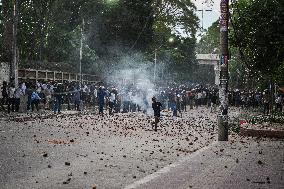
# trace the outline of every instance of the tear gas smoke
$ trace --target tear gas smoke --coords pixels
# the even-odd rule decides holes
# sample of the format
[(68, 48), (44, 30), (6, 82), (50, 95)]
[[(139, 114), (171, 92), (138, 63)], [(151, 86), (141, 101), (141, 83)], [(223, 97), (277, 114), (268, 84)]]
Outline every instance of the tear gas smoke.
[(123, 101), (126, 100), (138, 105), (143, 110), (148, 114), (152, 114), (152, 109), (151, 105), (152, 101), (152, 97), (157, 95), (159, 93), (155, 90), (155, 86), (152, 81), (153, 77), (153, 63), (145, 60), (142, 55), (136, 54), (130, 56), (125, 56), (116, 64), (111, 68), (108, 71), (109, 74), (105, 77), (107, 83), (111, 85), (116, 88), (123, 98)]

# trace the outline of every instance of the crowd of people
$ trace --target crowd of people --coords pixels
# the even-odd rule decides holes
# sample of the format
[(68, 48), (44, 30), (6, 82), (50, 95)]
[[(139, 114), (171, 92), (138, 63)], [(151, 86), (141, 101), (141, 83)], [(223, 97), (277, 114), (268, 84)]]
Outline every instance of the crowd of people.
[[(209, 107), (211, 112), (215, 112), (218, 105), (218, 89), (215, 87), (197, 85), (193, 86), (187, 86), (183, 85), (172, 87), (161, 87), (154, 89), (143, 90), (134, 85), (130, 85), (119, 88), (112, 86), (105, 87), (94, 84), (86, 84), (82, 85), (77, 82), (70, 82), (60, 83), (52, 81), (48, 82), (29, 82), (31, 81), (21, 82), (17, 87), (4, 81), (1, 87), (1, 96), (0, 107), (2, 111), (13, 112), (18, 112), (39, 111), (40, 109), (51, 110), (55, 113), (60, 113), (62, 110), (62, 105), (65, 104), (65, 109), (81, 111), (87, 108), (94, 108), (99, 114), (103, 115), (105, 110), (108, 110), (108, 114), (112, 115), (114, 113), (123, 112), (121, 113), (141, 111), (145, 112), (152, 110), (151, 103), (153, 95), (157, 101), (161, 103), (161, 110), (172, 111), (172, 116), (182, 116), (182, 112), (202, 106)], [(266, 90), (262, 92), (258, 91), (252, 91), (246, 92), (238, 90), (228, 92), (229, 105), (232, 106), (247, 108), (255, 108), (262, 109), (264, 114), (268, 114), (274, 111), (282, 112), (283, 101), (283, 97), (280, 93), (271, 98), (270, 92)], [(270, 106), (274, 100), (275, 108)]]

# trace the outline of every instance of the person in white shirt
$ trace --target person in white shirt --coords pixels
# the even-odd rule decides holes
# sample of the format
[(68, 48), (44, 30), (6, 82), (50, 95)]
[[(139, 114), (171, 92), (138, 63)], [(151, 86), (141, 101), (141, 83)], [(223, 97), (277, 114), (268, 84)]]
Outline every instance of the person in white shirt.
[(283, 99), (281, 94), (278, 94), (275, 100), (276, 106), (276, 111), (281, 113), (283, 108), (282, 107)]
[(23, 93), (23, 95), (25, 95), (26, 89), (27, 88), (25, 84), (25, 83), (24, 81), (21, 85), (21, 89)]
[(97, 103), (97, 88), (96, 90), (97, 86), (96, 85), (93, 89), (93, 95), (92, 99), (94, 108), (96, 107)]
[(19, 111), (21, 100), (20, 100), (23, 95), (24, 95), (22, 89), (21, 85), (19, 85), (19, 86), (15, 91), (14, 95), (15, 99), (14, 104), (15, 102), (15, 112), (19, 112)]
[(5, 111), (4, 104), (4, 99), (1, 91), (0, 93), (0, 107), (1, 111)]
[(82, 100), (84, 104), (84, 106), (87, 98), (87, 92), (88, 88), (87, 85), (84, 85), (82, 89)]
[(113, 109), (115, 105), (116, 99), (115, 91), (113, 90), (112, 90), (109, 95), (109, 115), (112, 115), (113, 113)]
[(45, 97), (45, 101), (44, 106), (45, 110), (46, 110), (50, 109), (50, 105), (52, 96), (52, 91), (51, 93), (50, 85), (46, 85), (46, 87), (43, 92)]
[(200, 90), (197, 94), (197, 106), (195, 107), (201, 106), (202, 100), (202, 94)]

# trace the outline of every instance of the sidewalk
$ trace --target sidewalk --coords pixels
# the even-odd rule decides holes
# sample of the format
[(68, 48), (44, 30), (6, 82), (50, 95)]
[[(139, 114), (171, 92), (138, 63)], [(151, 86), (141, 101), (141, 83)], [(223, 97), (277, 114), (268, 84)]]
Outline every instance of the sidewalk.
[(284, 187), (284, 141), (282, 140), (275, 141), (267, 140), (258, 142), (251, 140), (248, 142), (241, 141), (237, 142), (216, 142), (190, 155), (185, 158), (158, 171), (124, 188), (127, 189), (177, 189), (202, 188), (206, 189), (223, 188), (237, 189), (244, 188), (268, 188), (279, 189)]
[(258, 114), (253, 115), (253, 113), (250, 114), (241, 116), (240, 115), (239, 122), (240, 126), (240, 130), (239, 134), (243, 136), (259, 137), (261, 138), (266, 137), (271, 138), (275, 138), (284, 139), (284, 127), (283, 123), (284, 119), (283, 115), (279, 114), (272, 114), (268, 115)]
[(6, 120), (19, 122), (24, 121), (28, 121), (36, 119), (46, 119), (56, 117), (62, 117), (70, 115), (74, 115), (82, 113), (85, 113), (83, 112), (72, 110), (67, 110), (61, 111), (61, 113), (60, 114), (56, 113), (56, 115), (53, 111), (49, 110), (40, 110), (39, 112), (35, 111), (36, 112), (30, 112), (20, 113), (14, 112), (7, 114), (9, 113), (0, 112), (0, 120)]
[(245, 123), (240, 125), (240, 135), (244, 136), (261, 137), (275, 138), (284, 139), (284, 128), (283, 124), (279, 123), (269, 123), (255, 124), (251, 124)]

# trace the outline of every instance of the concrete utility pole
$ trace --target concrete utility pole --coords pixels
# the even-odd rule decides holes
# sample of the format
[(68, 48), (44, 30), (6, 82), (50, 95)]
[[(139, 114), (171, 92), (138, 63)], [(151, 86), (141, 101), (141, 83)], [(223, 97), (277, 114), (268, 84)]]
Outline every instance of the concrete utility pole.
[(221, 11), (220, 24), (220, 53), (221, 51), (220, 58), (220, 80), (219, 93), (220, 107), (220, 111), (218, 115), (218, 141), (227, 141), (228, 139), (228, 60), (229, 56), (228, 45), (228, 33), (229, 5), (229, 0), (221, 0), (220, 7)]

